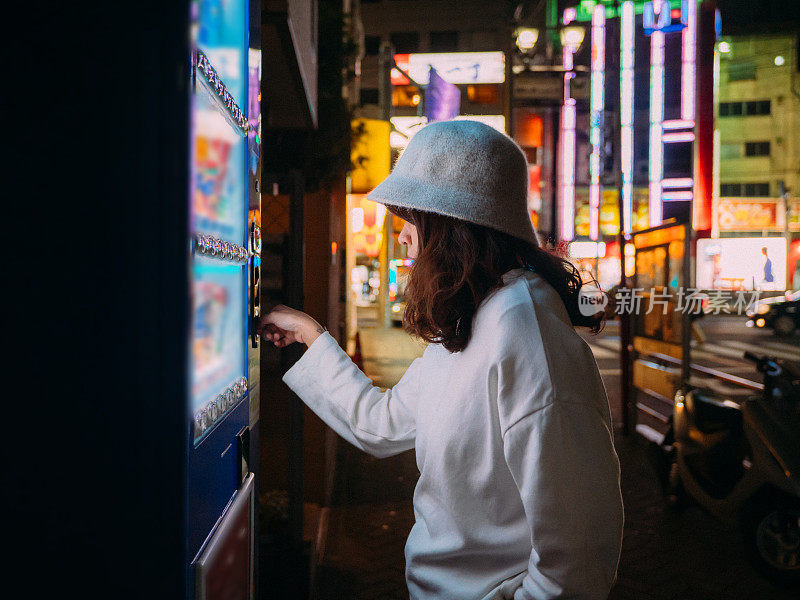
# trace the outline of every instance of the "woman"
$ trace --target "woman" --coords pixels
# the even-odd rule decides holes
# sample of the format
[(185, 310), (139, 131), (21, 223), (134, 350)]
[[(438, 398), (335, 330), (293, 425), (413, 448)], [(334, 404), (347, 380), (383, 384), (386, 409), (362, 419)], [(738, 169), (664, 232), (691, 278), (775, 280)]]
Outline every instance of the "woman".
[(600, 319), (581, 315), (578, 302), (580, 276), (570, 264), (541, 250), (526, 209), (528, 169), (524, 154), (514, 141), (482, 123), (450, 120), (425, 126), (411, 141), (389, 177), (367, 196), (407, 221), (399, 237), (414, 262), (406, 292), (404, 329), (429, 342), (423, 356), (414, 360), (397, 385), (385, 391), (373, 386), (321, 324), (300, 311), (279, 305), (262, 319), (263, 335), (280, 348), (299, 340), (309, 347), (282, 380), (332, 428), (357, 447), (380, 458), (415, 448), (420, 475), (414, 494), (415, 524), (406, 543), (406, 577), (411, 599), (606, 599), (614, 580), (620, 551), (623, 519), (618, 460), (613, 445), (610, 413), (605, 391), (590, 348), (573, 329), (574, 324), (598, 328)]

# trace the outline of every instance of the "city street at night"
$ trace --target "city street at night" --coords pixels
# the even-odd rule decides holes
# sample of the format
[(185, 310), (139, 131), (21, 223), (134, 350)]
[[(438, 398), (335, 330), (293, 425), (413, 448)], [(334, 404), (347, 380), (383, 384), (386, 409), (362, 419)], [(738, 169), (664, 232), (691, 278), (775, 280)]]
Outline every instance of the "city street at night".
[[(761, 378), (753, 363), (744, 359), (743, 354), (748, 351), (758, 355), (768, 355), (783, 359), (796, 360), (800, 357), (800, 335), (784, 338), (775, 336), (771, 331), (746, 327), (747, 318), (743, 316), (707, 315), (698, 320), (698, 326), (706, 338), (703, 342), (692, 340), (692, 362), (696, 364), (759, 383)], [(620, 345), (618, 320), (608, 320), (605, 327), (597, 336), (586, 332), (583, 336), (590, 345), (604, 380), (615, 423), (620, 427), (622, 423), (622, 406), (619, 396), (621, 371), (619, 359)], [(726, 382), (712, 376), (694, 372), (692, 385), (709, 388), (738, 401), (754, 394), (752, 390)]]
[(106, 600), (798, 600), (800, 596), (800, 0), (88, 0), (7, 4), (3, 93), (7, 271), (2, 290), (12, 303), (6, 314), (3, 492), (8, 598)]

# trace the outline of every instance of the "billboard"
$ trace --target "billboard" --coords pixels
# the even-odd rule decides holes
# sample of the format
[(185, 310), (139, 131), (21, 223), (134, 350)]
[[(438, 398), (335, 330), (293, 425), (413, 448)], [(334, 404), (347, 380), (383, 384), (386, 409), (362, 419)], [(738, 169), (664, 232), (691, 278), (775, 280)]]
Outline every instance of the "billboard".
[(786, 290), (787, 247), (783, 237), (761, 237), (757, 238), (731, 237), (733, 238), (697, 239), (697, 255), (696, 286), (701, 289), (779, 291)]
[(360, 118), (352, 120), (352, 127), (354, 135), (351, 151), (351, 158), (354, 168), (350, 173), (351, 183), (351, 193), (366, 193), (372, 190), (388, 176), (390, 170), (391, 158), (389, 141), (391, 127), (389, 122), (375, 119)]
[[(423, 116), (395, 116), (390, 119), (392, 127), (390, 138), (390, 143), (392, 148), (405, 148), (412, 137), (423, 127), (428, 124), (428, 119)], [(471, 120), (480, 122), (490, 126), (500, 132), (505, 134), (505, 117), (502, 115), (459, 115), (453, 120)]]
[[(602, 191), (598, 217), (599, 221), (599, 231), (604, 236), (616, 236), (619, 232), (619, 216), (618, 193), (617, 189), (604, 188)], [(590, 237), (590, 197), (589, 188), (584, 186), (574, 187), (575, 206), (574, 231), (576, 237)], [(634, 229), (639, 230), (648, 228), (648, 189), (638, 187), (632, 189), (633, 205), (632, 220)]]
[[(398, 67), (410, 75), (416, 84), (423, 85), (429, 85), (429, 72), (431, 68), (435, 69), (444, 81), (453, 84), (503, 83), (505, 79), (505, 60), (503, 52), (499, 51), (487, 52), (424, 53), (414, 54), (398, 54), (393, 57)], [(408, 85), (412, 82), (397, 69), (391, 69), (391, 84), (396, 85)]]
[(790, 231), (800, 231), (800, 198), (788, 199), (788, 205), (789, 205), (787, 217), (788, 221), (788, 227)]
[(350, 206), (350, 230), (354, 251), (374, 258), (379, 255), (383, 239), (383, 228), (387, 210), (384, 205), (366, 199), (365, 194), (348, 194), (348, 202)]
[(717, 214), (717, 222), (720, 231), (783, 231), (785, 219), (782, 200), (775, 199), (731, 198), (719, 198)]
[(392, 148), (405, 148), (409, 141), (417, 131), (426, 125), (428, 121), (426, 117), (422, 116), (395, 116), (390, 119), (392, 130), (390, 136), (390, 144)]

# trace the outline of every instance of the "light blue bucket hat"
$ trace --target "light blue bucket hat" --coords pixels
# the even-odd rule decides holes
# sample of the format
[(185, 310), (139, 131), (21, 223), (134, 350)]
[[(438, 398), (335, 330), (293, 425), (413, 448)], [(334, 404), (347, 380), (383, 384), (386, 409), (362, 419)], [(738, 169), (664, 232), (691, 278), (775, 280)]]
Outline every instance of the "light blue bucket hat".
[(422, 128), (411, 140), (388, 177), (365, 197), (375, 202), (437, 213), (493, 228), (538, 246), (539, 241), (527, 210), (528, 168), (524, 153), (514, 140), (482, 122), (466, 120), (433, 122)]

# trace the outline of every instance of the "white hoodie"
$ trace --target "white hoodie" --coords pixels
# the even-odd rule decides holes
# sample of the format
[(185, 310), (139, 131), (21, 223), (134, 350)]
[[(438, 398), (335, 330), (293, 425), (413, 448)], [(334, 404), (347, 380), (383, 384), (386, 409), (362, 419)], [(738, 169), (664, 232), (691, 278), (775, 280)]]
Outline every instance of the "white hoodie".
[(492, 600), (606, 599), (614, 581), (621, 548), (623, 517), (619, 464), (613, 444), (610, 412), (605, 391), (591, 349), (572, 327), (563, 304), (551, 285), (532, 271), (517, 267), (503, 275), (504, 286), (491, 292), (476, 311), (471, 339), (463, 352), (451, 353), (440, 344), (429, 344), (394, 387), (383, 391), (361, 372), (328, 332), (321, 334), (282, 379), (326, 423), (355, 446), (380, 458), (415, 448), (420, 477), (414, 493), (415, 522), (406, 544), (406, 577), (411, 599)]

